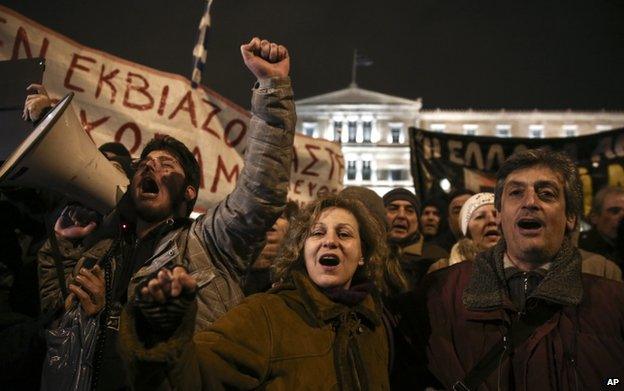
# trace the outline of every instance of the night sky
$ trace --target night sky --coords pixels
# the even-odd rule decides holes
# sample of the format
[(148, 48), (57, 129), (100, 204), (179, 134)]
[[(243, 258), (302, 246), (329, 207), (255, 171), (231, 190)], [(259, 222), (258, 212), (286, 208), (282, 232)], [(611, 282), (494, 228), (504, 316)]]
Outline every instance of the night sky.
[[(242, 63), (238, 46), (255, 35), (282, 43), (289, 48), (293, 60), (291, 72), (297, 99), (345, 88), (349, 84), (354, 47), (374, 61), (373, 66), (358, 69), (358, 86), (407, 98), (423, 97), (424, 108), (525, 109), (624, 110), (624, 1), (478, 0), (469, 1), (427, 0), (398, 1), (340, 0), (213, 0), (211, 40), (203, 83), (247, 109), (253, 79)], [(197, 26), (205, 5), (202, 0), (74, 0), (70, 1), (0, 0), (2, 4), (85, 45), (161, 70), (190, 77), (193, 47), (197, 38)]]

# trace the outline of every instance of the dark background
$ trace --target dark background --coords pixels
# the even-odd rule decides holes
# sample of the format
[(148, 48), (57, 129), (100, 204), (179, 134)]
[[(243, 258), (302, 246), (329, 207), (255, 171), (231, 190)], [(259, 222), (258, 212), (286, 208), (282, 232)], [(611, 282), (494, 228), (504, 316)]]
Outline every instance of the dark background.
[[(358, 83), (360, 87), (408, 98), (423, 97), (424, 108), (525, 109), (624, 110), (624, 1), (478, 0), (403, 0), (214, 0), (208, 62), (203, 83), (247, 109), (252, 79), (240, 60), (239, 45), (255, 35), (286, 44), (293, 58), (291, 75), (294, 81), (297, 99), (345, 88), (350, 82), (353, 51), (355, 47), (375, 62), (372, 66), (358, 69)], [(197, 38), (197, 28), (205, 3), (201, 0), (77, 0), (49, 1), (0, 0), (2, 4), (85, 45), (158, 69), (191, 77), (192, 50)]]

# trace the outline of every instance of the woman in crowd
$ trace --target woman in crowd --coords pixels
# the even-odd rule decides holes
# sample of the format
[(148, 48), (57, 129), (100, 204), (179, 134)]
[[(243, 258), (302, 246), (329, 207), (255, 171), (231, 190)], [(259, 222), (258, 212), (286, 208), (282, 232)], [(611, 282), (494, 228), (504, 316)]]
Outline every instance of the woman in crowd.
[[(163, 270), (142, 289), (138, 299), (125, 309), (121, 332), (122, 350), (129, 365), (135, 388), (150, 388), (166, 382), (175, 389), (251, 389), (259, 387), (269, 389), (308, 389), (377, 390), (388, 389), (388, 335), (381, 318), (382, 310), (377, 287), (382, 283), (382, 263), (388, 252), (382, 226), (359, 200), (333, 195), (309, 206), (292, 226), (274, 266), (279, 285), (269, 292), (251, 296), (214, 323), (210, 330), (193, 335), (194, 300), (192, 296), (197, 284), (180, 266), (171, 271)], [(178, 324), (174, 332), (168, 332), (171, 323)]]
[(440, 260), (430, 266), (428, 273), (444, 268), (463, 261), (473, 261), (477, 253), (485, 250), (495, 245), (501, 237), (501, 234), (498, 227), (498, 220), (497, 211), (494, 205), (494, 193), (485, 192), (478, 193), (470, 197), (461, 208), (459, 219), (460, 228), (463, 236), (452, 248), (449, 258)]
[[(380, 290), (384, 299), (384, 304), (391, 307), (391, 301), (396, 297), (408, 291), (409, 289), (409, 282), (401, 267), (398, 252), (398, 246), (388, 243), (390, 255), (383, 264), (383, 283), (378, 287)], [(384, 239), (388, 242), (388, 232), (386, 216), (386, 209), (384, 205), (383, 200), (376, 192), (368, 188), (360, 186), (350, 186), (343, 189), (340, 193), (341, 197), (353, 198), (363, 203), (382, 226)]]

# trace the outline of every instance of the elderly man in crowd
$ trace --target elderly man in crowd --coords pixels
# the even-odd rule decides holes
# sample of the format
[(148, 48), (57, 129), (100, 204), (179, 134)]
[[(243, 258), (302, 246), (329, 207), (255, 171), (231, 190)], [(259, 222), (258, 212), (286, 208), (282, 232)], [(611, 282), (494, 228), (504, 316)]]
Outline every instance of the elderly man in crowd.
[(613, 186), (608, 186), (598, 191), (593, 199), (592, 206), (589, 216), (592, 225), (592, 229), (586, 232), (581, 233), (579, 241), (579, 247), (585, 250), (597, 253), (615, 262), (622, 269), (624, 261), (617, 245), (618, 228), (624, 218), (624, 188)]
[[(242, 56), (246, 66), (257, 79), (253, 92), (249, 142), (245, 155), (245, 165), (232, 193), (207, 213), (194, 221), (187, 219), (197, 198), (201, 172), (192, 152), (181, 142), (171, 137), (151, 140), (144, 148), (136, 171), (131, 181), (128, 192), (115, 211), (100, 224), (91, 220), (93, 213), (74, 207), (66, 210), (56, 224), (56, 236), (41, 249), (40, 258), (41, 302), (44, 309), (63, 306), (63, 297), (54, 260), (56, 252), (65, 268), (74, 271), (75, 278), (69, 282), (69, 290), (88, 316), (97, 316), (102, 325), (92, 362), (93, 372), (92, 389), (121, 389), (125, 383), (125, 373), (116, 350), (120, 309), (152, 275), (162, 268), (171, 268), (176, 265), (184, 266), (198, 283), (196, 330), (206, 329), (219, 317), (242, 301), (243, 295), (240, 284), (246, 269), (263, 247), (266, 232), (280, 215), (285, 207), (296, 119), (289, 75), (290, 59), (285, 47), (254, 37), (249, 43), (241, 46)], [(160, 329), (167, 331), (171, 320), (155, 313)], [(145, 312), (152, 313), (159, 310), (152, 304), (139, 302)], [(95, 260), (99, 264), (92, 269), (87, 264)]]
[(419, 229), (419, 220), (420, 204), (418, 198), (411, 192), (404, 188), (396, 188), (385, 194), (383, 200), (386, 210), (386, 218), (389, 229), (389, 241), (399, 247), (399, 255), (401, 266), (410, 283), (413, 287), (417, 286), (431, 264), (440, 259), (447, 257), (448, 253), (438, 246), (431, 243), (425, 243), (424, 238)]
[(513, 155), (503, 164), (497, 175), (495, 203), (500, 215), (503, 238), (497, 245), (478, 256), (474, 262), (462, 262), (427, 276), (423, 283), (423, 291), (417, 295), (405, 323), (418, 331), (414, 338), (424, 343), (429, 369), (445, 388), (458, 390), (497, 389), (534, 390), (604, 389), (607, 379), (621, 377), (624, 372), (624, 286), (619, 282), (581, 273), (581, 258), (577, 249), (571, 245), (570, 237), (579, 221), (582, 205), (582, 187), (575, 165), (564, 155), (544, 150), (527, 150)]

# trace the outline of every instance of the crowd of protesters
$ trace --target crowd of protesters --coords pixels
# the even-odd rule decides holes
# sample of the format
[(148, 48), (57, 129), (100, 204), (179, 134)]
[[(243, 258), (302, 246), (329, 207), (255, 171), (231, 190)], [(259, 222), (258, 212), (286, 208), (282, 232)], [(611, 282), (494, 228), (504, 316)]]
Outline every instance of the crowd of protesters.
[[(80, 365), (62, 373), (88, 378), (69, 389), (121, 390), (126, 389), (303, 389), (376, 390), (391, 389), (516, 390), (602, 389), (624, 375), (624, 292), (622, 282), (624, 259), (624, 189), (609, 186), (596, 193), (588, 218), (592, 229), (580, 233), (582, 214), (582, 188), (577, 167), (563, 154), (542, 150), (518, 151), (500, 166), (492, 193), (456, 189), (447, 196), (422, 200), (408, 189), (396, 188), (381, 197), (368, 188), (350, 187), (301, 207), (286, 201), (296, 117), (289, 75), (290, 57), (284, 46), (256, 38), (241, 47), (243, 62), (258, 80), (253, 90), (250, 130), (244, 168), (232, 193), (195, 221), (189, 218), (199, 190), (199, 165), (185, 144), (168, 136), (148, 142), (135, 165), (122, 144), (108, 143), (99, 148), (130, 179), (129, 190), (110, 215), (101, 216), (79, 204), (40, 191), (17, 189), (1, 191), (3, 256), (0, 265), (0, 384), (3, 389), (58, 389), (51, 366), (53, 361), (43, 335), (60, 327), (68, 313), (78, 310), (84, 318), (95, 319), (96, 337)], [(23, 119), (39, 120), (51, 104), (42, 86), (34, 85), (35, 94), (27, 99)]]

